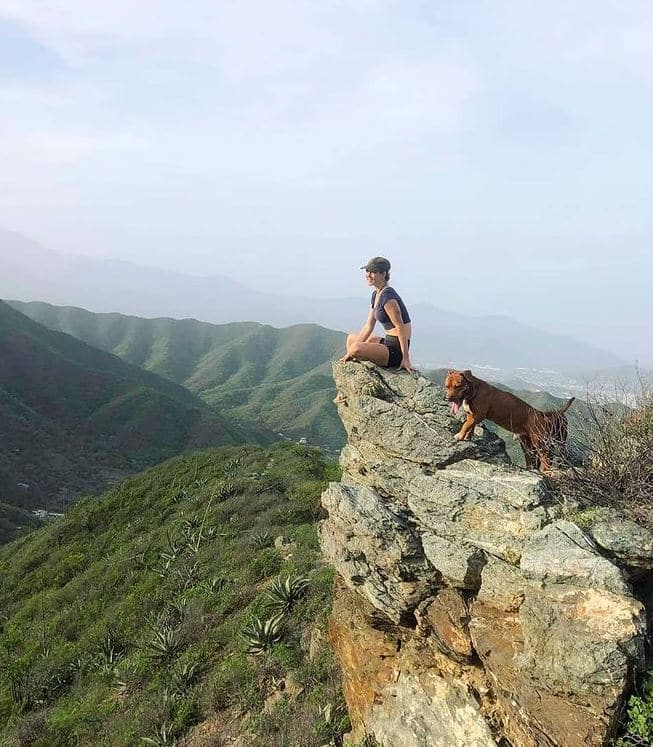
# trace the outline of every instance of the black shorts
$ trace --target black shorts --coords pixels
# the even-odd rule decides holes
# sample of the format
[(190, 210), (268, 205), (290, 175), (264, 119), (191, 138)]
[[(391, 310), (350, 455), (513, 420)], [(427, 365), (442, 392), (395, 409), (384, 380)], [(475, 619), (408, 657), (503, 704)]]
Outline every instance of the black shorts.
[[(399, 338), (393, 335), (388, 335), (379, 341), (388, 347), (389, 351), (389, 359), (386, 367), (393, 368), (399, 367), (403, 358), (400, 345)], [(410, 347), (410, 339), (408, 342), (408, 347)]]

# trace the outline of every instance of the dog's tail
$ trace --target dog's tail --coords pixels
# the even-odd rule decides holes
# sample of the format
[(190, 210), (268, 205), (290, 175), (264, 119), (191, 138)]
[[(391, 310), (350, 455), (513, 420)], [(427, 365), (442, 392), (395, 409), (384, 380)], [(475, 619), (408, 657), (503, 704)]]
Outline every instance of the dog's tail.
[(574, 401), (576, 397), (572, 397), (567, 401), (566, 405), (558, 410), (557, 411), (559, 414), (563, 414), (571, 405)]

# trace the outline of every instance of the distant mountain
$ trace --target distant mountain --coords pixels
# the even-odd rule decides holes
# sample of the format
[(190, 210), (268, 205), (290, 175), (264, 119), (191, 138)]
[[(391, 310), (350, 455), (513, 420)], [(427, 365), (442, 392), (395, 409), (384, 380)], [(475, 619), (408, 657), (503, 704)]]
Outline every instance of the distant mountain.
[(145, 319), (117, 314), (98, 314), (76, 308), (10, 301), (12, 306), (50, 329), (65, 332), (85, 342), (119, 356), (124, 360), (185, 386), (223, 414), (246, 421), (255, 421), (273, 431), (295, 439), (306, 437), (309, 442), (338, 450), (344, 442), (344, 431), (332, 402), (335, 392), (329, 363), (343, 351), (344, 337), (342, 333), (307, 324), (281, 329), (255, 323), (241, 323), (214, 325), (190, 319)]
[[(119, 261), (109, 261), (56, 254), (18, 234), (0, 230), (0, 254), (3, 270), (0, 280), (0, 297), (31, 301), (38, 300), (60, 305), (74, 305), (98, 312), (118, 312), (144, 317), (190, 317), (218, 324), (251, 320), (280, 327), (304, 323), (315, 323), (330, 329), (345, 331), (359, 329), (367, 313), (368, 298), (325, 299), (289, 297), (257, 292), (224, 277), (194, 277)], [(617, 356), (575, 339), (538, 330), (506, 317), (473, 317), (441, 310), (427, 304), (409, 304), (415, 328), (414, 360), (423, 366), (450, 365), (467, 368), (485, 365), (511, 369), (522, 367), (565, 369), (583, 369), (615, 366), (623, 363)], [(437, 286), (432, 290), (437, 298)]]
[(118, 357), (92, 347), (68, 335), (49, 330), (0, 301), (0, 501), (23, 507), (40, 506), (58, 508), (62, 502), (83, 492), (101, 489), (116, 478), (180, 453), (209, 445), (234, 444), (256, 439), (255, 435), (220, 415), (183, 387), (124, 362)]

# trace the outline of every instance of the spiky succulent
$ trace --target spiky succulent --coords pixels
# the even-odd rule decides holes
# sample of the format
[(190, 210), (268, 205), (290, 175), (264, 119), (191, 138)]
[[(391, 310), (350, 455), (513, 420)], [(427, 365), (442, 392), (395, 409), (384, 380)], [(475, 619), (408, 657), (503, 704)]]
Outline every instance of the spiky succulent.
[(310, 579), (299, 576), (293, 576), (289, 575), (285, 580), (278, 578), (272, 584), (267, 594), (270, 607), (282, 613), (289, 612), (296, 603), (305, 593), (310, 583)]
[(206, 579), (199, 583), (198, 587), (205, 595), (210, 596), (216, 594), (229, 585), (229, 581), (227, 578), (220, 576), (215, 576), (210, 579)]
[(151, 737), (140, 737), (140, 741), (150, 745), (154, 745), (158, 746), (165, 745), (171, 745), (175, 744), (173, 725), (166, 722), (164, 722), (157, 728)]
[(270, 649), (272, 645), (280, 640), (282, 636), (282, 623), (284, 615), (282, 613), (263, 621), (259, 617), (254, 617), (252, 621), (243, 627), (242, 633), (249, 645), (248, 652), (257, 655), (261, 654)]
[(254, 533), (251, 537), (251, 543), (253, 547), (260, 550), (265, 549), (271, 546), (273, 541), (270, 532), (265, 531)]
[(119, 648), (111, 632), (109, 632), (98, 647), (97, 652), (98, 667), (102, 673), (108, 676), (112, 676), (116, 667), (124, 655), (124, 651)]
[(166, 624), (164, 624), (159, 627), (153, 628), (149, 636), (144, 643), (144, 649), (148, 656), (153, 659), (165, 660), (171, 658), (178, 652), (182, 645), (181, 636), (178, 629)]
[(218, 501), (223, 501), (236, 495), (240, 492), (239, 486), (234, 482), (230, 480), (226, 480), (216, 487), (214, 495)]

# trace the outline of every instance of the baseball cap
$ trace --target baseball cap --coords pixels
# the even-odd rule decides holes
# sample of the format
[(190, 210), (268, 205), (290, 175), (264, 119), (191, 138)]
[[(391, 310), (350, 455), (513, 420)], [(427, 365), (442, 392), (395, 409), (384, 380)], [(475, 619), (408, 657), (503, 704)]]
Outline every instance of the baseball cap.
[(369, 272), (390, 272), (391, 266), (389, 260), (383, 257), (378, 256), (371, 258), (366, 264), (359, 269), (363, 269)]

